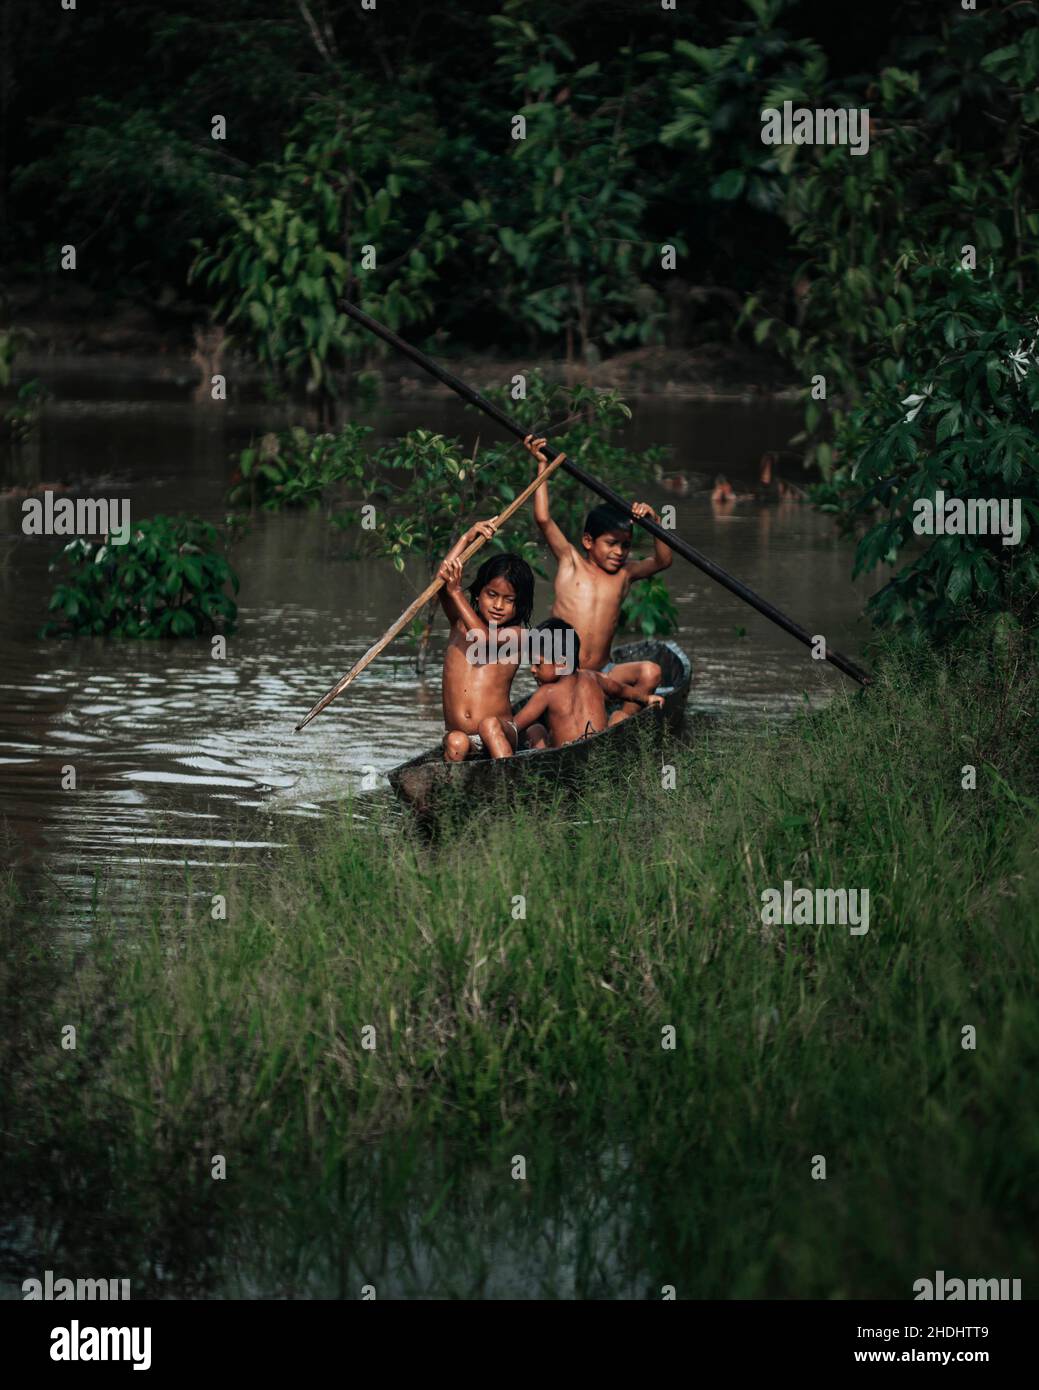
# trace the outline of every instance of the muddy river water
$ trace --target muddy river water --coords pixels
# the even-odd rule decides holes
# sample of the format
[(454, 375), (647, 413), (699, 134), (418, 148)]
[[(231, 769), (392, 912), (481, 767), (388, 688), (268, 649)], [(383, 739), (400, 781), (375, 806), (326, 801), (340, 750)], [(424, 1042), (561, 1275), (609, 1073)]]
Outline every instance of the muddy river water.
[[(400, 612), (425, 579), (418, 569), (399, 576), (390, 565), (345, 559), (343, 542), (316, 513), (262, 514), (233, 552), (241, 582), (239, 627), (224, 662), (211, 660), (209, 642), (40, 641), (59, 539), (21, 535), (21, 488), (53, 480), (75, 483), (88, 495), (130, 498), (134, 518), (182, 510), (220, 521), (234, 456), (255, 435), (291, 422), (285, 408), (260, 402), (202, 406), (192, 403), (190, 385), (106, 369), (65, 371), (57, 364), (41, 377), (53, 393), (37, 440), (6, 456), (0, 465), (0, 807), (3, 857), (46, 874), (61, 891), (62, 927), (75, 929), (98, 876), (133, 883), (142, 860), (179, 867), (278, 844), (288, 818), (320, 815), (322, 807), (361, 785), (362, 768), (384, 771), (438, 740), (441, 732), (438, 654), (421, 677), (405, 641), (388, 650), (344, 698), (297, 736), (292, 726)], [(677, 532), (807, 627), (853, 657), (867, 636), (861, 613), (868, 589), (850, 581), (851, 545), (837, 538), (832, 520), (800, 504), (746, 501), (720, 512), (699, 482), (723, 470), (736, 485), (753, 482), (763, 450), (781, 448), (797, 425), (797, 407), (783, 402), (674, 400), (656, 397), (632, 398), (631, 446), (670, 445), (674, 468), (695, 476), (686, 495), (674, 494), (649, 477), (639, 494), (656, 505), (674, 504)], [(666, 577), (679, 613), (678, 641), (694, 659), (691, 709), (745, 720), (825, 701), (846, 679), (678, 557)], [(383, 441), (418, 425), (458, 435), (470, 446), (481, 425), (453, 399), (386, 399), (356, 413)], [(535, 616), (548, 612), (548, 587), (540, 581)], [(62, 790), (62, 768), (76, 768), (76, 790)]]

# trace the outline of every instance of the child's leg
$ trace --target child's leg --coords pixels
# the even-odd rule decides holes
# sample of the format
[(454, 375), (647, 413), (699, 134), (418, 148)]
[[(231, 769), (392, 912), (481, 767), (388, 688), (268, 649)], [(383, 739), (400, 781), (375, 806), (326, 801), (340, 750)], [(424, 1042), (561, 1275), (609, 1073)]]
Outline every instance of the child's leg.
[(518, 746), (518, 734), (514, 723), (510, 720), (502, 720), (495, 716), (491, 716), (480, 721), (479, 732), (485, 747), (494, 759), (511, 757)]
[(462, 762), (472, 755), (473, 751), (470, 736), (463, 731), (453, 730), (446, 733), (443, 740), (444, 758), (445, 762)]
[[(661, 680), (662, 670), (658, 663), (646, 661), (623, 663), (612, 668), (609, 673), (615, 679), (621, 682), (634, 685), (642, 698), (646, 699), (655, 692)], [(625, 714), (632, 714), (642, 707), (628, 700), (621, 707)]]
[(525, 732), (525, 747), (532, 749), (542, 749), (549, 746), (549, 738), (547, 728), (540, 723), (533, 723)]

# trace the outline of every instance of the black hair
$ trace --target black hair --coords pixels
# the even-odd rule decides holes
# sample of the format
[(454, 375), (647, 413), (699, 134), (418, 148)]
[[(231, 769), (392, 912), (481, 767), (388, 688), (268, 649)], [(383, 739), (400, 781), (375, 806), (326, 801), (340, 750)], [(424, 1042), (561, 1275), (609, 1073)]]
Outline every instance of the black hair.
[(608, 531), (633, 531), (633, 523), (631, 518), (611, 504), (603, 503), (593, 508), (588, 514), (584, 526), (584, 533), (594, 539)]
[[(570, 633), (569, 641), (572, 642), (573, 662), (572, 670), (575, 674), (580, 664), (580, 638), (576, 630), (568, 623), (557, 617), (551, 617), (537, 624), (535, 631), (541, 631), (560, 632), (564, 634)], [(568, 645), (568, 639), (564, 637), (564, 645)]]
[(534, 575), (529, 565), (518, 555), (511, 553), (501, 553), (488, 558), (480, 567), (469, 590), (470, 601), (477, 612), (479, 594), (493, 580), (501, 578), (506, 580), (514, 587), (516, 609), (515, 622), (520, 626), (525, 626), (529, 621), (533, 607), (534, 591)]

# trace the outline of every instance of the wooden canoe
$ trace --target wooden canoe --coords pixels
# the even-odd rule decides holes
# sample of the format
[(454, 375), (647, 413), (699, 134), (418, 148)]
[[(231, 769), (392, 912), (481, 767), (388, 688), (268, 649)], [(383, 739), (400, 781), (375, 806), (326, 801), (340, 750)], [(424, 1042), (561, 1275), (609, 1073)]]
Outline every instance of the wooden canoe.
[[(603, 731), (558, 749), (522, 750), (510, 758), (495, 760), (484, 754), (459, 763), (445, 763), (440, 745), (392, 769), (387, 775), (396, 794), (419, 814), (427, 817), (449, 800), (462, 804), (487, 798), (503, 789), (519, 787), (535, 780), (548, 783), (576, 778), (595, 749), (605, 747), (623, 754), (641, 748), (647, 735), (659, 738), (665, 729), (674, 732), (681, 726), (691, 681), (691, 667), (687, 655), (671, 641), (647, 640), (615, 648), (612, 654), (615, 664), (633, 661), (657, 661), (663, 672), (658, 692), (664, 699), (663, 705), (640, 710), (626, 720)], [(514, 713), (524, 706), (525, 699), (513, 704)]]

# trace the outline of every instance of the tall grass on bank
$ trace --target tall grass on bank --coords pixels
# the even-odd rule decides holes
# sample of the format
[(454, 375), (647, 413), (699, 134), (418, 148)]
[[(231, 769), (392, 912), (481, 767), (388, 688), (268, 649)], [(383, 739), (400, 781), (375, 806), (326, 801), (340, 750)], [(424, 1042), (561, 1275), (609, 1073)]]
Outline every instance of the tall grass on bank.
[[(611, 1210), (627, 1212), (610, 1264), (584, 1286), (602, 1294), (669, 1283), (683, 1296), (912, 1296), (912, 1281), (938, 1269), (983, 1277), (1039, 1275), (1031, 1234), (1037, 1213), (1039, 1042), (1036, 819), (1039, 760), (1034, 671), (999, 672), (923, 658), (891, 662), (875, 689), (781, 728), (718, 735), (664, 751), (676, 784), (666, 788), (658, 755), (618, 767), (604, 761), (582, 793), (475, 815), (431, 844), (397, 821), (361, 831), (343, 814), (287, 850), (263, 877), (227, 876), (227, 921), (148, 908), (131, 939), (102, 932), (31, 1027), (7, 1072), (6, 1133), (27, 1206), (46, 1189), (48, 1205), (132, 1193), (160, 1224), (164, 1204), (190, 1200), (211, 1215), (210, 1155), (224, 1154), (237, 1183), (290, 1210), (328, 1199), (346, 1168), (367, 1173), (390, 1205), (415, 1199), (407, 1183), (387, 1187), (374, 1156), (441, 1144), (449, 1180), (421, 1198), (473, 1237), (465, 1195), (476, 1182), (497, 1192), (504, 1231), (515, 1217), (511, 1157), (525, 1154), (539, 1213), (596, 1185), (609, 1153)], [(870, 889), (869, 928), (762, 925), (762, 893), (783, 886)], [(77, 1052), (63, 1053), (55, 1041), (62, 1022), (78, 1023)], [(977, 790), (963, 789), (965, 765), (977, 768)]]

